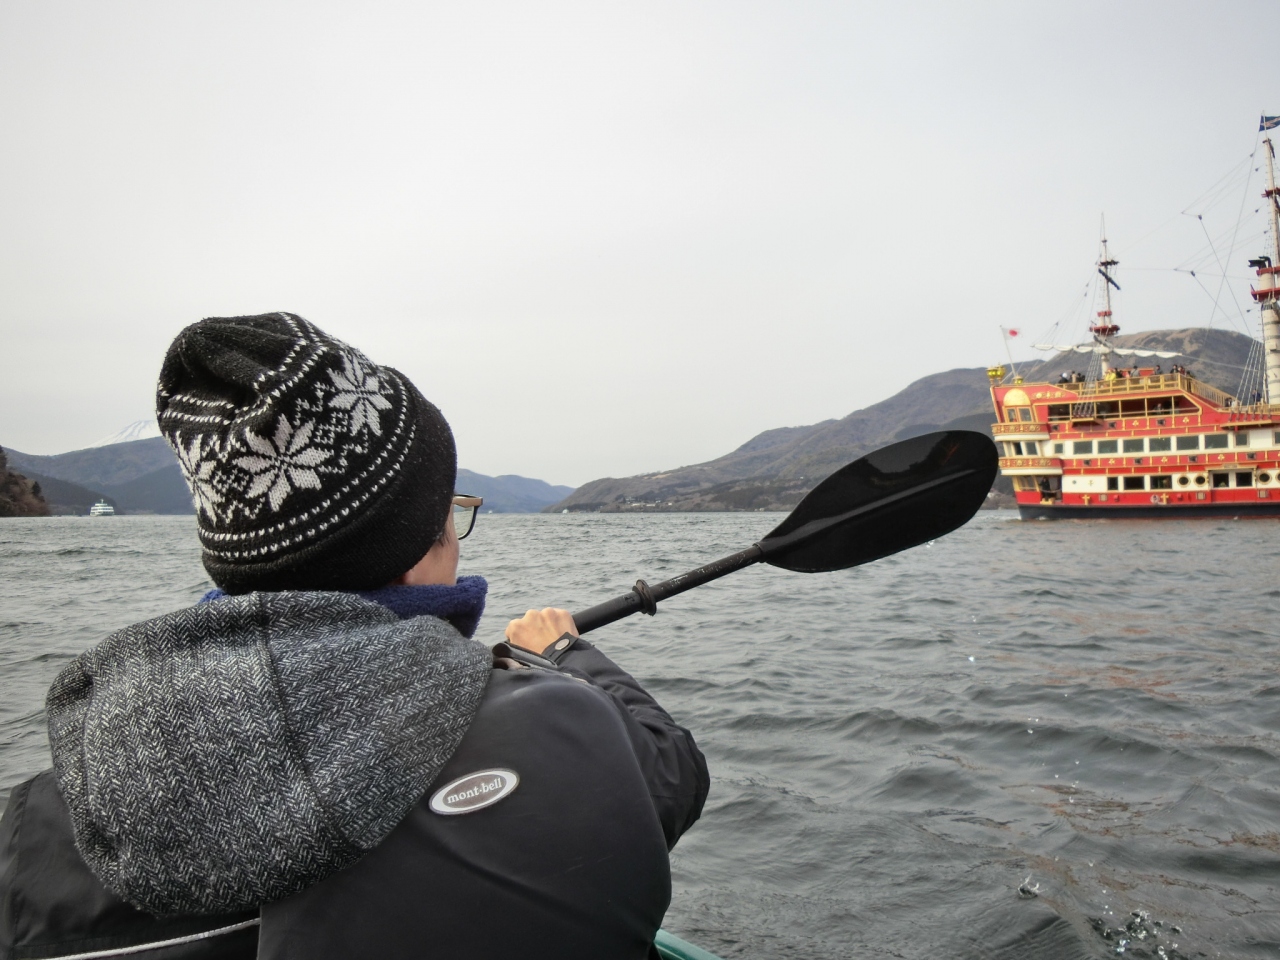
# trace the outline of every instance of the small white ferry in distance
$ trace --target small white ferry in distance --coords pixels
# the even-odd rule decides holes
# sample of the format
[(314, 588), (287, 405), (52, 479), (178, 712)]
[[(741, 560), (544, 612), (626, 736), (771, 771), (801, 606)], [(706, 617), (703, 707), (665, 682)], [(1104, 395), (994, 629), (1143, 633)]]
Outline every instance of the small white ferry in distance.
[(97, 503), (91, 506), (88, 515), (92, 517), (105, 516), (111, 516), (115, 515), (115, 511), (112, 505), (101, 498)]

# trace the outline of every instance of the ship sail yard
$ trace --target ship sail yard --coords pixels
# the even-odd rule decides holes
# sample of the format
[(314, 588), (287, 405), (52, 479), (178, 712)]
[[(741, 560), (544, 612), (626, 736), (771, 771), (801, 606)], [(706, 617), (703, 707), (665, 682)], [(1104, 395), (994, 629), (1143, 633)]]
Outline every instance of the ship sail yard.
[[(1280, 200), (1275, 183), (1274, 149), (1269, 138), (1263, 140), (1270, 233), (1269, 253), (1249, 261), (1259, 280), (1251, 292), (1261, 311), (1262, 345), (1255, 377), (1244, 376), (1236, 397), (1198, 379), (1185, 365), (1160, 363), (1179, 359), (1178, 353), (1121, 348), (1113, 342), (1120, 329), (1113, 316), (1111, 292), (1120, 288), (1115, 276), (1118, 261), (1109, 256), (1105, 235), (1097, 265), (1100, 290), (1089, 343), (1074, 345), (1036, 344), (1040, 348), (1089, 355), (1087, 374), (1066, 376), (1057, 382), (1027, 383), (1002, 365), (988, 369), (996, 422), (991, 430), (1001, 449), (1000, 472), (1011, 479), (1020, 515), (1025, 519), (1105, 517), (1280, 516), (1280, 242)], [(1280, 126), (1280, 117), (1263, 117), (1262, 130)]]

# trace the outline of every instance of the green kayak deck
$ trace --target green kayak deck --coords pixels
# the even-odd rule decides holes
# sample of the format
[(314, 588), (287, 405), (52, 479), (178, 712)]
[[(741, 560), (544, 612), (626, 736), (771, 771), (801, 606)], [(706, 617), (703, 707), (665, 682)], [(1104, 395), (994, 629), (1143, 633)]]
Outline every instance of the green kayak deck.
[(665, 960), (722, 960), (718, 956), (681, 939), (660, 928), (655, 938), (655, 945), (660, 956)]

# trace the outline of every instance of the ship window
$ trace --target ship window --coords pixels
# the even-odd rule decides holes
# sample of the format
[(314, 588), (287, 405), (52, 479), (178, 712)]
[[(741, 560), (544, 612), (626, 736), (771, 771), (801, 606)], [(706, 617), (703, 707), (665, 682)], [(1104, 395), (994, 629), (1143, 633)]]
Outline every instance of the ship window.
[(1120, 407), (1118, 402), (1112, 401), (1108, 402), (1099, 402), (1097, 406), (1097, 411), (1099, 416), (1105, 418), (1117, 417), (1120, 413)]
[(1199, 436), (1192, 436), (1180, 436), (1176, 438), (1176, 447), (1178, 451), (1189, 450), (1199, 450)]
[(1093, 453), (1093, 441), (1089, 440), (1083, 441), (1073, 441), (1072, 447), (1074, 455), (1087, 454)]
[(1229, 486), (1230, 475), (1227, 473), (1212, 473), (1212, 488), (1224, 488)]
[(1024, 444), (1024, 448), (1027, 455), (1032, 456), (1037, 455), (1037, 444), (1033, 441), (1029, 441)]
[(1119, 490), (1119, 478), (1115, 476), (1107, 476), (1107, 489), (1110, 491)]
[(1161, 476), (1152, 476), (1150, 479), (1150, 489), (1157, 490), (1172, 489), (1172, 477), (1167, 475)]
[(1059, 455), (1063, 454), (1064, 450), (1064, 443), (1058, 442), (1053, 444), (1053, 453)]
[(1171, 399), (1167, 398), (1152, 398), (1149, 402), (1149, 412), (1153, 415), (1166, 414), (1171, 412), (1172, 406)]
[(1280, 446), (1280, 431), (1275, 431), (1273, 437), (1273, 445)]
[(1184, 487), (1189, 484), (1189, 476), (1184, 474), (1178, 477), (1178, 485)]
[(1135, 400), (1125, 400), (1121, 402), (1121, 412), (1122, 416), (1145, 416), (1146, 410), (1145, 405), (1145, 401), (1141, 399)]
[(1170, 451), (1172, 445), (1170, 437), (1151, 437), (1148, 441), (1148, 448), (1149, 452)]
[(1097, 442), (1097, 454), (1115, 454), (1118, 450), (1118, 440), (1101, 440)]
[(1127, 476), (1123, 478), (1123, 490), (1141, 490), (1145, 489), (1145, 477), (1141, 476)]
[(1126, 453), (1141, 453), (1144, 449), (1144, 442), (1143, 438), (1130, 438), (1123, 441), (1123, 451)]
[(1271, 481), (1271, 477), (1270, 473), (1266, 472), (1261, 472), (1258, 476), (1258, 481), (1261, 483), (1268, 483)]
[[(1048, 418), (1053, 421), (1068, 420), (1070, 415), (1070, 406), (1062, 403), (1057, 405), (1050, 405), (1048, 408)], [(1276, 435), (1280, 438), (1280, 432)], [(1276, 443), (1280, 443), (1279, 438)]]
[(1016, 456), (1022, 456), (1023, 452), (1021, 442), (1013, 442), (1009, 444), (1011, 451), (1011, 455)]
[(1235, 446), (1239, 447), (1248, 446), (1249, 444), (1249, 433), (1241, 431), (1236, 433), (1235, 440)]
[(1206, 482), (1206, 477), (1203, 475), (1197, 475), (1195, 478), (1195, 483), (1199, 486), (1203, 486)]
[(1032, 419), (1030, 407), (1023, 407), (1018, 409), (1019, 419), (1024, 422), (1030, 422)]
[(1235, 485), (1238, 487), (1251, 487), (1253, 484), (1253, 477), (1252, 472), (1241, 471), (1235, 474), (1236, 481)]
[(1228, 445), (1228, 435), (1223, 433), (1204, 435), (1204, 449), (1225, 449)]

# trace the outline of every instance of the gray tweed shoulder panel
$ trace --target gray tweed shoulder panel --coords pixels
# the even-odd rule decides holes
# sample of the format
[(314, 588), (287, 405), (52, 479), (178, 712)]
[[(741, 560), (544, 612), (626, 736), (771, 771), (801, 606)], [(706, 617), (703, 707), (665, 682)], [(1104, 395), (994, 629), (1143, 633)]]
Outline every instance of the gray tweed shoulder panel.
[(289, 895), (352, 863), (383, 840), (429, 787), (460, 742), (481, 701), (491, 668), (490, 650), (432, 616), (401, 621), (382, 607), (349, 594), (285, 592), (228, 597), (121, 629), (65, 667), (47, 695), (50, 741), (60, 790), (70, 809), (78, 848), (102, 883), (132, 904), (156, 914), (207, 913), (245, 909)]

